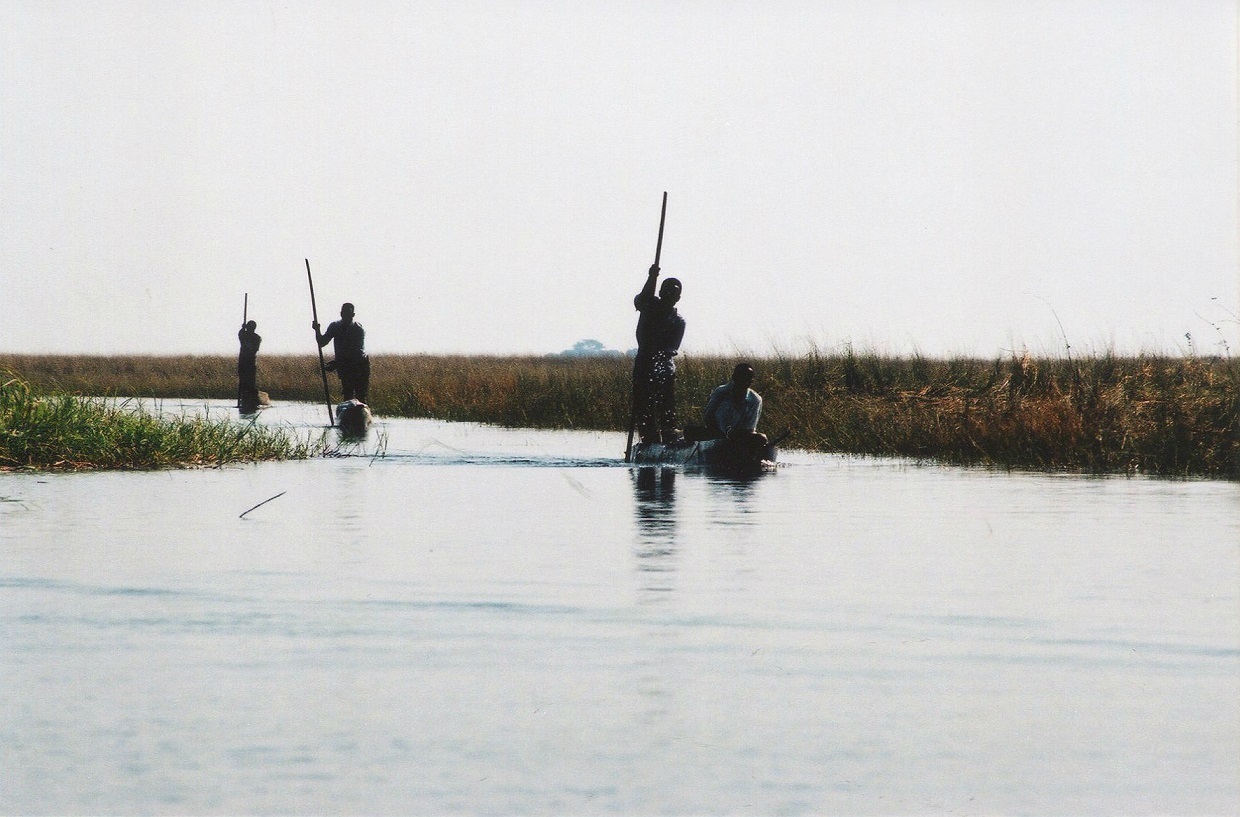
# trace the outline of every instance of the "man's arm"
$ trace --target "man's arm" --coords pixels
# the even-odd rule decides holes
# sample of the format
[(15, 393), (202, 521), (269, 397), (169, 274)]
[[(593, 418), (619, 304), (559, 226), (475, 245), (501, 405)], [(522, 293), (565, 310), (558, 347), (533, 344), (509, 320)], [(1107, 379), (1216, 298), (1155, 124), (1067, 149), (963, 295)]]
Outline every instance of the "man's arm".
[(634, 302), (635, 308), (640, 310), (654, 300), (657, 281), (660, 270), (659, 266), (656, 264), (650, 267), (647, 280), (639, 294), (635, 297)]
[(677, 352), (682, 342), (685, 329), (685, 321), (677, 315), (676, 320), (674, 327), (668, 339), (668, 351)]
[(726, 399), (727, 387), (717, 387), (711, 392), (707, 403), (703, 411), (703, 424), (714, 432), (719, 434), (723, 431), (716, 418), (716, 412), (723, 399)]
[(745, 429), (749, 431), (755, 431), (759, 421), (762, 409), (762, 397), (755, 392), (750, 391), (751, 399), (746, 399), (746, 414), (744, 424)]
[(319, 347), (322, 348), (334, 338), (338, 327), (337, 322), (332, 322), (328, 327), (327, 332), (320, 332), (320, 325), (316, 322), (311, 324), (316, 332), (316, 337)]

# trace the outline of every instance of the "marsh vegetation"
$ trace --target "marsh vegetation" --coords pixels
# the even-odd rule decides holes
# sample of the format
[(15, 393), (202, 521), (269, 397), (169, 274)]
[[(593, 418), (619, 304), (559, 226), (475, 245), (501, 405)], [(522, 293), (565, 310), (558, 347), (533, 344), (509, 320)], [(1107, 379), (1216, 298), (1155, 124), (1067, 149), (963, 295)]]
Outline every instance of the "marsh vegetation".
[(27, 468), (71, 470), (98, 469), (144, 469), (170, 467), (216, 466), (235, 462), (303, 458), (322, 450), (322, 443), (295, 439), (287, 432), (253, 423), (241, 424), (227, 420), (211, 420), (195, 417), (163, 418), (132, 401), (106, 400), (62, 393), (44, 393), (15, 377), (0, 379), (0, 469)]
[[(1025, 355), (991, 359), (907, 357), (857, 353), (847, 347), (840, 352), (776, 353), (753, 361), (759, 373), (755, 387), (764, 395), (763, 429), (793, 429), (796, 447), (859, 455), (896, 456), (949, 463), (1094, 472), (1240, 477), (1240, 360), (1227, 357), (1118, 356), (1106, 354), (1083, 358), (1035, 358)], [(625, 430), (629, 420), (630, 360), (618, 358), (505, 357), (400, 355), (375, 357), (370, 403), (377, 415), (422, 417), (523, 427)], [(72, 394), (134, 397), (229, 398), (236, 394), (235, 361), (229, 357), (69, 357), (0, 355), (0, 370), (10, 369), (35, 387)], [(315, 357), (261, 356), (258, 384), (276, 400), (320, 401), (324, 398)], [(681, 357), (677, 388), (681, 418), (696, 418), (711, 388), (726, 380), (735, 358), (688, 356)]]

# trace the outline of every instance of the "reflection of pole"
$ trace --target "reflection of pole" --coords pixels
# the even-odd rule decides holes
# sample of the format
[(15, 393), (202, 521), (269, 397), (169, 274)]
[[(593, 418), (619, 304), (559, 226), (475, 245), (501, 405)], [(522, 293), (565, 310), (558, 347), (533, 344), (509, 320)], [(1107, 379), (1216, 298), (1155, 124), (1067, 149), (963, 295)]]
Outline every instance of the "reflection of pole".
[[(631, 457), (634, 433), (637, 420), (638, 409), (637, 400), (637, 361), (635, 357), (631, 394), (631, 413), (625, 452), (625, 463), (631, 462)], [(658, 268), (661, 255), (661, 247), (663, 238), (667, 203), (667, 191), (663, 193), (659, 228), (657, 239), (654, 267)]]
[(320, 335), (318, 328), (317, 310), (309, 262), (306, 258), (306, 267), (312, 305), (312, 315), (315, 326), (316, 342), (326, 406), (329, 419), (329, 426), (334, 425), (334, 419), (332, 414), (330, 393), (327, 380), (325, 364), (321, 345), (318, 343)]

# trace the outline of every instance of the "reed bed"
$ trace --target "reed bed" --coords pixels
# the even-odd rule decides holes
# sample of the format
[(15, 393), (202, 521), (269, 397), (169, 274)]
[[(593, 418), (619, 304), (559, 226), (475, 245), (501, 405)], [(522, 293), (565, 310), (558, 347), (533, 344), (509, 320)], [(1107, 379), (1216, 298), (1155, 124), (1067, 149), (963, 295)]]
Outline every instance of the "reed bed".
[(955, 463), (1100, 473), (1116, 472), (1240, 478), (1240, 360), (1102, 355), (1086, 359), (1033, 359), (1027, 356), (995, 360), (904, 358), (846, 354), (834, 357), (779, 358), (771, 362), (772, 395), (779, 403), (780, 422), (799, 429), (798, 441), (817, 449), (859, 454), (891, 455)]
[(322, 446), (296, 440), (285, 432), (252, 424), (191, 418), (165, 418), (156, 416), (127, 401), (101, 400), (66, 394), (42, 394), (15, 377), (0, 381), (0, 469), (148, 469), (174, 467), (218, 466), (236, 462), (304, 458)]
[[(905, 357), (855, 353), (846, 347), (841, 353), (778, 353), (751, 360), (759, 372), (755, 386), (764, 396), (763, 428), (771, 433), (793, 428), (795, 446), (821, 451), (1029, 469), (1240, 478), (1240, 360), (1225, 358), (1096, 355), (1088, 358), (1001, 357), (996, 359)], [(510, 426), (625, 430), (629, 422), (630, 361), (623, 358), (401, 356), (376, 357), (369, 401), (377, 414), (494, 423)], [(235, 360), (223, 357), (120, 358), (0, 356), (0, 363), (38, 385), (80, 394), (110, 394), (142, 397), (227, 398), (236, 395)], [(277, 400), (323, 400), (317, 357), (266, 356), (259, 360), (259, 385)], [(678, 388), (681, 417), (695, 421), (711, 388), (726, 380), (735, 358), (687, 356), (680, 358)]]

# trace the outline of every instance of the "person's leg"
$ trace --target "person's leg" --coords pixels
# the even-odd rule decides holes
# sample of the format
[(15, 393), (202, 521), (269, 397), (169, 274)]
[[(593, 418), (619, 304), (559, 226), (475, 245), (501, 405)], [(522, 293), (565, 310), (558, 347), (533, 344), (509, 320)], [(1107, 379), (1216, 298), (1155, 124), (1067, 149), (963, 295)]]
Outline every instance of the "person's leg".
[(366, 402), (368, 395), (370, 380), (370, 359), (365, 357), (358, 367), (355, 392), (358, 400), (364, 403)]
[(655, 396), (653, 365), (647, 356), (639, 355), (634, 364), (633, 381), (633, 416), (642, 443), (659, 442), (659, 428), (653, 409), (653, 403)]
[(681, 435), (676, 428), (675, 385), (676, 373), (674, 360), (669, 356), (661, 357), (656, 361), (654, 381), (656, 390), (656, 414), (661, 438), (664, 443), (673, 442), (679, 439)]
[(239, 391), (243, 401), (257, 401), (258, 396), (258, 392), (256, 384), (256, 365), (250, 365), (242, 364), (239, 368)]
[(337, 363), (336, 370), (340, 380), (342, 393), (342, 401), (347, 401), (355, 398), (356, 392), (355, 373), (350, 365)]

